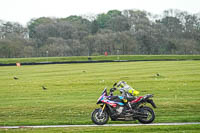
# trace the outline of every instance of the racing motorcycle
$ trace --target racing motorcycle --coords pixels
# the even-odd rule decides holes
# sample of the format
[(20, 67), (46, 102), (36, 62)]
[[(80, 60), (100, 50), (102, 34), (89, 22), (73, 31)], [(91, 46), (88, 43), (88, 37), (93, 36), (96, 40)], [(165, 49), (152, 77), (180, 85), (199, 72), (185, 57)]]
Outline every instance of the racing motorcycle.
[(140, 96), (136, 98), (130, 98), (126, 99), (129, 101), (125, 104), (123, 101), (123, 97), (121, 96), (113, 96), (113, 93), (116, 88), (111, 88), (108, 96), (107, 89), (105, 88), (102, 93), (98, 100), (97, 99), (97, 104), (101, 104), (100, 105), (101, 108), (95, 109), (92, 113), (91, 118), (94, 123), (98, 125), (102, 125), (107, 123), (109, 119), (109, 116), (112, 121), (132, 121), (137, 120), (141, 123), (146, 124), (152, 123), (153, 122), (155, 118), (155, 114), (152, 108), (145, 106), (146, 103), (150, 103), (155, 109), (157, 107), (152, 99), (153, 95), (152, 94), (148, 94), (144, 96)]

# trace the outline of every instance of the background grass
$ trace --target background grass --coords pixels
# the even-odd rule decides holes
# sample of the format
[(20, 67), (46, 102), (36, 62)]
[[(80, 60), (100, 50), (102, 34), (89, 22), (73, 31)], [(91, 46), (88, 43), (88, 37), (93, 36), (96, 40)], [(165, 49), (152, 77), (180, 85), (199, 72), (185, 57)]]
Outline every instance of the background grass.
[[(4, 67), (0, 67), (0, 125), (43, 125), (66, 124), (92, 124), (90, 117), (91, 112), (96, 108), (98, 108), (96, 101), (105, 86), (106, 87), (110, 88), (114, 82), (121, 80), (125, 81), (133, 87), (140, 91), (141, 95), (152, 93), (155, 95), (154, 100), (158, 107), (155, 111), (156, 113), (156, 117), (155, 122), (200, 122), (200, 96), (200, 61), (152, 61), (150, 62), (103, 63), (87, 64), (73, 64), (51, 65), (46, 65), (24, 66), (18, 67), (14, 66)], [(18, 81), (13, 79), (14, 76), (19, 77)], [(47, 90), (43, 90), (42, 86), (47, 87)], [(109, 123), (121, 123), (119, 122), (115, 122), (109, 121)], [(136, 123), (134, 122), (121, 122), (124, 123)], [(155, 76), (158, 72), (161, 76)]]
[(153, 133), (157, 132), (162, 133), (199, 133), (200, 127), (199, 125), (180, 125), (176, 126), (174, 125), (172, 126), (142, 126), (124, 127), (100, 127), (102, 126), (96, 127), (79, 127), (61, 128), (50, 128), (34, 129), (30, 128), (12, 129), (0, 129), (0, 132), (11, 133), (26, 133), (24, 132), (33, 133), (59, 133), (57, 132), (66, 133), (81, 133), (85, 132), (90, 133), (131, 133), (136, 132), (141, 133)]
[[(200, 60), (200, 55), (118, 55), (110, 55), (108, 56), (90, 56), (90, 57), (92, 61), (113, 60), (136, 60), (134, 61), (141, 60)], [(27, 58), (0, 58), (0, 63), (3, 64), (7, 64), (19, 62), (22, 63), (31, 63), (48, 62), (59, 62), (76, 61), (88, 61), (88, 56), (73, 56), (71, 57), (45, 57)]]

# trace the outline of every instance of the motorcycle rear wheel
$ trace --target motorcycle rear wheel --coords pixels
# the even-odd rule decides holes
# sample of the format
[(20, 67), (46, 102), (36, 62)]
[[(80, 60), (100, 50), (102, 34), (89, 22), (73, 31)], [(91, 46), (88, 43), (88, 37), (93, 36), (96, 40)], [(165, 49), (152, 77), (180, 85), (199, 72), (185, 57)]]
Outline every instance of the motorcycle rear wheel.
[(153, 110), (154, 109), (152, 109), (149, 107), (145, 106), (145, 107), (140, 108), (140, 112), (148, 115), (146, 116), (148, 117), (140, 117), (139, 116), (138, 121), (143, 124), (148, 124), (153, 122), (155, 118), (155, 114)]
[(92, 120), (95, 124), (100, 125), (106, 124), (109, 119), (109, 116), (107, 112), (105, 111), (102, 112), (101, 117), (100, 115), (101, 111), (102, 111), (100, 107), (99, 109), (95, 109), (92, 113), (92, 114), (91, 118)]

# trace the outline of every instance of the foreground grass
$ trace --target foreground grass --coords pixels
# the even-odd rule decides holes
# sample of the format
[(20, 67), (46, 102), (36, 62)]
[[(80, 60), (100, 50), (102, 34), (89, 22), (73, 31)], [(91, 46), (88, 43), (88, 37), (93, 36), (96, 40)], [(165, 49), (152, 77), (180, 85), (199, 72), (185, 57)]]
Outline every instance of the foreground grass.
[(85, 133), (83, 132), (92, 133), (96, 133), (94, 132), (101, 133), (131, 133), (135, 132), (140, 133), (156, 133), (154, 132), (163, 133), (169, 133), (167, 132), (174, 133), (199, 133), (200, 127), (199, 125), (181, 125), (177, 126), (142, 126), (124, 127), (100, 127), (102, 126), (96, 127), (79, 127), (61, 128), (50, 128), (36, 129), (28, 128), (30, 129), (25, 128), (19, 129), (0, 129), (0, 132), (11, 133), (19, 133), (17, 132), (23, 133), (27, 133), (25, 132), (32, 133), (56, 133), (60, 132), (65, 133)]
[[(142, 60), (200, 60), (200, 55), (118, 55), (112, 55), (110, 56), (90, 56), (90, 57), (92, 61), (113, 60), (135, 60), (133, 61)], [(59, 62), (76, 61), (88, 61), (88, 56), (73, 56), (71, 57), (45, 57), (27, 58), (0, 58), (0, 63), (3, 64), (7, 64), (19, 62), (22, 63), (31, 63), (48, 62)]]
[[(4, 67), (0, 67), (0, 125), (43, 125), (66, 124), (91, 124), (90, 115), (94, 108), (98, 107), (95, 103), (101, 92), (105, 86), (111, 87), (114, 82), (121, 80), (127, 81), (130, 85), (139, 90), (141, 95), (152, 93), (155, 95), (154, 100), (158, 107), (155, 111), (156, 113), (156, 118), (155, 122), (200, 122), (200, 96), (200, 61), (157, 61), (155, 62), (140, 62), (118, 63), (106, 63), (84, 64), (45, 65), (28, 66), (14, 67), (16, 66)], [(13, 79), (14, 76), (19, 77), (18, 81)], [(42, 86), (47, 87), (47, 90), (43, 90)], [(160, 74), (160, 76), (156, 76), (156, 72)], [(134, 122), (122, 122), (125, 123), (136, 123)], [(121, 123), (119, 122), (110, 122), (111, 123)]]

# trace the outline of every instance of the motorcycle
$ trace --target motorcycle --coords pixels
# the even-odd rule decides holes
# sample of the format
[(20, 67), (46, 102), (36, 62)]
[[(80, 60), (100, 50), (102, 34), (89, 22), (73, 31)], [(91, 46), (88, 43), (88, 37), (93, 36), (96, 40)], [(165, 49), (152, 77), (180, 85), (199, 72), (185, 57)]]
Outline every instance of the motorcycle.
[(144, 96), (140, 96), (136, 98), (127, 98), (128, 102), (126, 103), (123, 102), (123, 97), (121, 96), (113, 96), (113, 93), (116, 88), (111, 88), (110, 91), (109, 95), (108, 95), (106, 87), (103, 91), (96, 104), (100, 104), (100, 108), (95, 109), (92, 113), (91, 118), (94, 123), (98, 125), (102, 125), (107, 123), (109, 119), (109, 116), (112, 121), (133, 121), (137, 120), (141, 123), (146, 124), (152, 123), (153, 122), (155, 118), (155, 114), (152, 108), (145, 106), (146, 103), (150, 103), (155, 109), (157, 107), (152, 99), (153, 95), (152, 94), (148, 94)]

